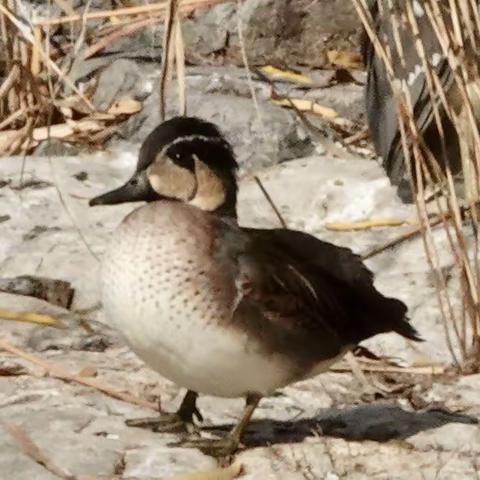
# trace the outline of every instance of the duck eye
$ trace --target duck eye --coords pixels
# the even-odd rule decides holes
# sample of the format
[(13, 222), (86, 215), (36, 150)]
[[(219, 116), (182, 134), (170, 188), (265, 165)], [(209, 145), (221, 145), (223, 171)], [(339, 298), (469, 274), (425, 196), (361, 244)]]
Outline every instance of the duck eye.
[(193, 157), (189, 154), (174, 152), (171, 158), (175, 161), (176, 164), (184, 168), (191, 168), (193, 164)]
[(129, 185), (136, 186), (138, 185), (138, 179), (136, 178), (132, 178), (129, 183), (131, 184)]

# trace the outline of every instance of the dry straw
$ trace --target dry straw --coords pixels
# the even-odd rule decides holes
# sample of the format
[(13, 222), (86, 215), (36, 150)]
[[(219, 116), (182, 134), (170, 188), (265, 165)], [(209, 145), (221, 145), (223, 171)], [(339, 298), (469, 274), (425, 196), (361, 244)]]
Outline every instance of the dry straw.
[[(478, 61), (476, 53), (480, 44), (480, 19), (476, 0), (424, 0), (421, 4), (437, 38), (451, 70), (449, 81), (439, 75), (423, 42), (415, 12), (414, 0), (386, 0), (380, 3), (380, 15), (387, 13), (390, 19), (394, 42), (387, 43), (380, 38), (366, 0), (352, 0), (378, 57), (382, 59), (393, 92), (398, 115), (402, 147), (412, 187), (416, 194), (415, 201), (427, 258), (434, 278), (446, 341), (454, 364), (461, 371), (467, 372), (480, 370), (480, 273), (478, 253), (478, 208), (480, 177), (480, 139), (475, 113), (476, 102), (480, 99)], [(433, 118), (438, 128), (442, 144), (445, 148), (449, 140), (442, 129), (441, 116), (448, 114), (460, 138), (464, 198), (459, 197), (454, 176), (447, 165), (446, 172), (441, 171), (423, 139), (421, 129), (416, 122), (413, 102), (409, 91), (403, 88), (396, 78), (392, 58), (397, 57), (404, 66), (405, 60), (400, 31), (405, 26), (412, 32), (426, 82), (426, 87), (432, 102)], [(443, 267), (447, 255), (452, 258), (454, 265), (453, 274)], [(426, 193), (433, 184), (440, 186), (439, 193), (429, 199)], [(452, 99), (452, 90), (457, 92), (457, 107)], [(459, 286), (453, 286), (451, 278), (459, 279)], [(445, 252), (445, 238), (448, 248)]]
[[(69, 8), (70, 2), (55, 0), (68, 15), (41, 19), (31, 24), (26, 23), (18, 9), (26, 11), (26, 0), (5, 0), (0, 3), (0, 43), (4, 46), (0, 55), (0, 156), (29, 153), (44, 140), (51, 139), (99, 147), (115, 131), (118, 124), (142, 108), (141, 103), (131, 98), (121, 98), (105, 110), (99, 111), (94, 104), (95, 82), (81, 91), (75, 80), (75, 68), (85, 60), (97, 54), (120, 39), (150, 25), (159, 24), (166, 16), (167, 22), (165, 41), (168, 48), (162, 78), (162, 88), (166, 87), (168, 78), (173, 75), (172, 68), (175, 63), (179, 89), (179, 112), (186, 113), (185, 88), (185, 65), (183, 40), (180, 27), (180, 18), (198, 9), (221, 3), (226, 0), (191, 0), (154, 2), (139, 6), (91, 12), (88, 7), (77, 13)], [(77, 34), (78, 42), (59, 45), (50, 40), (56, 29), (68, 26)], [(97, 23), (95, 28), (85, 28), (93, 20)], [(163, 100), (162, 109), (166, 106)]]

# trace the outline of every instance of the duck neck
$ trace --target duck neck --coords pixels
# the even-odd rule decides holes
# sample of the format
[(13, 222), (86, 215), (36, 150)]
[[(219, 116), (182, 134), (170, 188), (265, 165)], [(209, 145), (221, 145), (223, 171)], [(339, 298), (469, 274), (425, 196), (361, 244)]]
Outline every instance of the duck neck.
[(225, 201), (216, 209), (212, 212), (215, 214), (222, 217), (227, 217), (232, 219), (237, 220), (237, 213), (236, 209), (237, 197), (237, 189), (236, 182), (228, 182), (226, 190)]
[(228, 205), (224, 204), (213, 212), (216, 215), (222, 217), (227, 217), (236, 221), (237, 221), (237, 216), (236, 209), (235, 205), (231, 206), (226, 206)]

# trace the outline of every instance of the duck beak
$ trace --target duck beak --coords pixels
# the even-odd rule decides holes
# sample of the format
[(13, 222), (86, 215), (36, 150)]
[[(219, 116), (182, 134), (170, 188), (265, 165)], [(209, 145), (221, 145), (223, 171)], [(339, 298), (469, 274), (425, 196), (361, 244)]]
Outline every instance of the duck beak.
[(106, 193), (93, 198), (89, 202), (89, 206), (106, 205), (112, 205), (126, 202), (135, 201), (132, 197), (132, 193), (128, 183), (127, 183), (122, 186)]
[(140, 172), (135, 174), (132, 178), (123, 185), (118, 188), (96, 197), (92, 198), (89, 202), (89, 206), (106, 205), (112, 205), (122, 203), (152, 201), (160, 198), (152, 189), (144, 172)]

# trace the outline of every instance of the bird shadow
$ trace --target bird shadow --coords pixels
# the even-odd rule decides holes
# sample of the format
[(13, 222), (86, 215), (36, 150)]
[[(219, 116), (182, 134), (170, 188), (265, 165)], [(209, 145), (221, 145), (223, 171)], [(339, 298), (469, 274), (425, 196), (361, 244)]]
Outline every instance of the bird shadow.
[[(322, 411), (314, 417), (285, 421), (266, 419), (251, 422), (245, 435), (243, 442), (246, 446), (255, 446), (285, 443), (297, 443), (303, 441), (306, 437), (318, 435), (334, 437), (357, 441), (366, 440), (371, 440), (379, 442), (386, 442), (393, 439), (402, 440), (422, 431), (440, 427), (449, 423), (478, 424), (480, 419), (464, 414), (452, 412), (442, 409), (434, 409), (418, 411), (407, 411), (398, 406), (379, 402), (371, 404), (357, 406), (345, 409), (327, 409)], [(203, 429), (214, 432), (231, 430), (231, 425), (220, 425), (213, 427), (207, 427)]]

